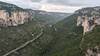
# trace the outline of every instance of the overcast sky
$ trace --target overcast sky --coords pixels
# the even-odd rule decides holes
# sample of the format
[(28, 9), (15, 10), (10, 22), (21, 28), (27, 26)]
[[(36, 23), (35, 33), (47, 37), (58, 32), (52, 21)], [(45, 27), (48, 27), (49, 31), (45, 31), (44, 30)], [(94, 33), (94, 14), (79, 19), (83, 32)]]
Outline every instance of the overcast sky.
[(99, 6), (100, 4), (100, 0), (0, 0), (1, 1), (2, 1), (10, 3), (15, 4), (21, 7), (26, 8), (37, 9), (42, 10), (49, 11), (52, 12), (50, 11), (55, 12), (60, 12), (73, 13), (74, 11), (84, 7), (90, 7)]

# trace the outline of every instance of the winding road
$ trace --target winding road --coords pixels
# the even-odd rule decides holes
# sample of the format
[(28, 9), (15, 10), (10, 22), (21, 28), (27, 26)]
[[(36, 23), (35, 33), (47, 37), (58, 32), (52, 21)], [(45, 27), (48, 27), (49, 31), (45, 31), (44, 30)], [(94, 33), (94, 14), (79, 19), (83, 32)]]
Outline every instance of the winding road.
[(36, 38), (33, 38), (33, 39), (26, 42), (20, 46), (10, 51), (3, 55), (1, 56), (7, 56), (21, 49), (25, 47), (29, 44), (40, 38), (43, 34), (44, 32), (43, 33), (44, 30), (41, 26), (41, 30), (39, 34), (35, 37), (34, 35), (35, 33), (31, 35)]

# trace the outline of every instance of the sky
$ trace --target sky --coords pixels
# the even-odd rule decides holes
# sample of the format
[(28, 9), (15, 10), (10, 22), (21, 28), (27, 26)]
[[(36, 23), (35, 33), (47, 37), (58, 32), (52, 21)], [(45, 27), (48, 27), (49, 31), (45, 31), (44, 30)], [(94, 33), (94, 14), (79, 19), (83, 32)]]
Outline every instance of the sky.
[(0, 0), (1, 1), (14, 4), (20, 7), (25, 8), (30, 8), (36, 10), (44, 10), (50, 12), (59, 12), (72, 13), (75, 11), (84, 7), (89, 7), (100, 6), (100, 0)]

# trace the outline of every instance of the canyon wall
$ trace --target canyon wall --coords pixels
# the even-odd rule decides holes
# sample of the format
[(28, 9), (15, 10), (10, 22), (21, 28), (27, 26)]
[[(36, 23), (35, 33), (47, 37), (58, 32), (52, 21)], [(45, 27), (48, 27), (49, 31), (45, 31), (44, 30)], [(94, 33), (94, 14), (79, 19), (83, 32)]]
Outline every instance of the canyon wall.
[(0, 26), (5, 26), (3, 27), (10, 26), (16, 26), (20, 24), (22, 24), (29, 21), (30, 20), (32, 20), (32, 13), (28, 12), (30, 11), (21, 10), (17, 11), (18, 10), (12, 11), (10, 13), (5, 10), (0, 10)]
[(84, 16), (78, 16), (77, 21), (77, 26), (82, 26), (83, 28), (83, 34), (85, 34), (85, 33), (93, 30), (96, 25), (100, 25), (100, 16), (90, 16), (92, 17)]

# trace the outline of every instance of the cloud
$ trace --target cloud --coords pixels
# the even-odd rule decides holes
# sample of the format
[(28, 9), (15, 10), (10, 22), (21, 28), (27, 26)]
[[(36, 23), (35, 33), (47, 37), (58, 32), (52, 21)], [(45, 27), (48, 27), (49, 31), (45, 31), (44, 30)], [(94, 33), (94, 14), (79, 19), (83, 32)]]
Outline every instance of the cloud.
[(43, 4), (41, 8), (40, 9), (40, 10), (44, 10), (50, 12), (61, 12), (68, 13), (72, 13), (76, 10), (81, 8), (82, 7), (77, 7), (69, 6), (59, 5), (47, 4)]
[(73, 4), (71, 5), (76, 6), (74, 5), (79, 6), (86, 6), (84, 7), (88, 6), (92, 7), (90, 6), (96, 6), (100, 5), (100, 1), (98, 0), (73, 0), (75, 1), (71, 0), (70, 0), (69, 5)]
[(20, 7), (25, 8), (38, 9), (40, 8), (40, 4), (37, 2), (33, 2), (30, 0), (0, 0), (1, 1), (9, 3), (14, 4)]
[(41, 0), (30, 0), (33, 2), (39, 2), (43, 0)]
[(48, 3), (58, 4), (62, 5), (73, 6), (96, 6), (100, 5), (100, 1), (98, 0), (48, 0)]
[(48, 4), (49, 3), (57, 4), (64, 5), (68, 4), (69, 0), (48, 0)]
[(100, 1), (98, 0), (0, 0), (1, 1), (2, 1), (14, 4), (20, 7), (25, 8), (37, 9), (49, 11), (57, 11), (60, 12), (58, 11), (63, 12), (72, 12), (79, 9), (83, 7), (87, 7), (98, 6), (100, 5)]

